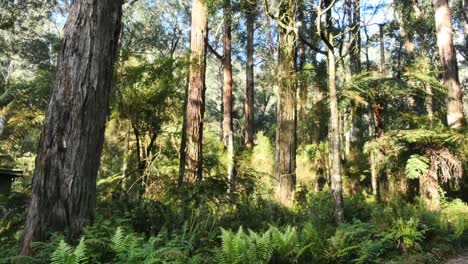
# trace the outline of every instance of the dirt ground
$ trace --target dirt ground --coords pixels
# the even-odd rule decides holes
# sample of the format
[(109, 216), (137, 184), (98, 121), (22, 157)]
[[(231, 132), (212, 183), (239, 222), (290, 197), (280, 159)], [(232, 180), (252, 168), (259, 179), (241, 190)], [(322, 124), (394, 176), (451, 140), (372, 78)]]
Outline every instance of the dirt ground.
[(468, 252), (465, 252), (465, 253), (453, 258), (446, 262), (446, 264), (468, 264)]

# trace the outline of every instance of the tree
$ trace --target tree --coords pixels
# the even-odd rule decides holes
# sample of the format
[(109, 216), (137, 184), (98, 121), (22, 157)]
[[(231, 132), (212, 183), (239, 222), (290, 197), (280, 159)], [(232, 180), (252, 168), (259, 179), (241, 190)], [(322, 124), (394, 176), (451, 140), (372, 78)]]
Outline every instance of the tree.
[(457, 128), (462, 125), (464, 116), (463, 111), (463, 107), (461, 89), (459, 78), (458, 68), (456, 54), (453, 43), (451, 15), (447, 0), (433, 0), (433, 4), (435, 8), (435, 19), (437, 39), (437, 43), (441, 65), (442, 67), (444, 84), (448, 90), (447, 109), (447, 122), (449, 127), (453, 128)]
[(179, 186), (183, 181), (194, 182), (202, 179), (202, 149), (203, 121), (205, 106), (205, 81), (206, 59), (207, 35), (208, 31), (207, 20), (207, 3), (203, 0), (192, 0), (191, 31), (191, 47), (188, 83), (188, 87), (186, 99), (186, 109), (184, 119), (184, 125), (182, 133), (182, 138), (179, 171)]
[[(345, 0), (348, 16), (348, 24), (350, 28), (348, 42), (349, 48), (349, 64), (351, 76), (358, 74), (362, 71), (361, 56), (361, 45), (360, 22), (361, 16), (360, 7), (360, 0)], [(351, 145), (353, 143), (358, 143), (358, 139), (363, 137), (361, 132), (358, 128), (365, 112), (363, 111), (362, 107), (357, 107), (354, 114), (350, 114), (349, 128), (345, 129), (344, 140), (345, 138), (344, 147), (346, 156), (349, 157)], [(344, 123), (343, 126), (345, 128)]]
[(222, 131), (222, 140), (228, 152), (228, 164), (227, 172), (229, 181), (231, 181), (234, 173), (234, 154), (233, 131), (233, 121), (232, 117), (233, 109), (233, 87), (232, 72), (231, 31), (232, 18), (231, 0), (223, 0), (223, 17), (224, 21), (223, 26), (223, 55), (221, 55), (209, 46), (212, 52), (217, 58), (221, 60), (223, 68), (223, 104), (222, 108), (223, 112)]
[(32, 242), (44, 241), (52, 231), (61, 231), (66, 233), (68, 240), (76, 239), (81, 234), (83, 227), (92, 223), (96, 198), (96, 176), (99, 166), (104, 136), (104, 130), (113, 73), (113, 68), (120, 30), (121, 12), (122, 1), (110, 0), (80, 0), (72, 3), (65, 28), (57, 71), (55, 84), (47, 111), (37, 154), (33, 183), (31, 201), (21, 241), (21, 255), (28, 255), (32, 254)]
[(275, 172), (276, 185), (275, 192), (276, 196), (281, 203), (288, 205), (292, 205), (292, 194), (295, 188), (296, 182), (296, 90), (294, 78), (295, 52), (295, 43), (296, 39), (295, 28), (295, 16), (296, 4), (294, 0), (285, 0), (280, 2), (279, 7), (279, 14), (277, 19), (279, 26), (278, 30), (279, 32), (278, 73), (277, 77), (278, 81), (277, 123), (276, 135)]
[(463, 8), (464, 26), (464, 31), (465, 41), (465, 45), (468, 45), (468, 0), (463, 0)]
[(318, 9), (319, 22), (322, 15), (326, 13), (326, 29), (324, 33), (321, 29), (321, 22), (317, 23), (317, 31), (320, 35), (327, 48), (328, 81), (330, 115), (329, 140), (329, 153), (330, 167), (331, 189), (335, 204), (335, 220), (339, 223), (344, 221), (343, 203), (342, 182), (340, 152), (340, 141), (339, 118), (338, 103), (336, 83), (336, 70), (334, 49), (335, 49), (334, 41), (335, 37), (333, 31), (332, 5), (335, 3), (329, 0), (324, 0), (319, 2)]
[(255, 22), (255, 18), (256, 0), (245, 0), (246, 2), (245, 10), (246, 22), (247, 39), (246, 52), (247, 61), (246, 70), (246, 87), (245, 92), (244, 113), (245, 119), (244, 123), (245, 131), (245, 139), (244, 143), (247, 148), (253, 148), (254, 128), (254, 57), (254, 44)]
[(361, 43), (360, 24), (361, 14), (360, 10), (361, 6), (361, 0), (348, 0), (349, 14), (349, 24), (351, 29), (350, 33), (349, 42), (350, 66), (351, 74), (357, 74), (362, 71), (361, 56)]

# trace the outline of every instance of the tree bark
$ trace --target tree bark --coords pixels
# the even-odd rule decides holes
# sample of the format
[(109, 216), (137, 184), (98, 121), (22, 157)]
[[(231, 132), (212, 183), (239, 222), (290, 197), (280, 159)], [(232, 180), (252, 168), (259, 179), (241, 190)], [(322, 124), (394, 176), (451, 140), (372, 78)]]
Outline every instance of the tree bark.
[(386, 62), (385, 61), (385, 56), (384, 37), (384, 24), (380, 24), (379, 27), (379, 33), (380, 51), (380, 68), (379, 70), (381, 75), (384, 76), (386, 75), (386, 71), (385, 66)]
[(253, 148), (254, 132), (254, 57), (254, 42), (255, 20), (255, 12), (256, 6), (255, 1), (247, 0), (246, 21), (247, 38), (246, 53), (247, 58), (246, 73), (246, 80), (245, 101), (244, 105), (245, 125), (244, 123), (245, 131), (245, 144), (246, 148)]
[[(380, 165), (383, 161), (382, 153), (379, 149), (375, 149), (370, 152), (371, 173), (372, 193), (375, 198), (380, 201), (382, 195), (380, 191), (385, 187), (381, 184), (383, 180), (380, 171)], [(382, 113), (382, 108), (380, 103), (378, 99), (373, 99), (375, 100), (372, 106), (372, 111), (371, 115), (373, 119), (373, 133), (374, 140), (378, 141), (382, 138), (384, 130), (384, 121)], [(380, 45), (380, 49), (381, 63), (379, 71), (380, 71), (380, 77), (384, 78), (386, 74), (385, 60), (384, 47), (384, 40), (383, 25), (379, 25)]]
[(223, 59), (223, 75), (224, 73), (223, 85), (223, 142), (228, 151), (228, 163), (227, 165), (228, 181), (232, 182), (234, 171), (234, 154), (233, 133), (232, 110), (233, 100), (232, 96), (233, 92), (232, 87), (232, 73), (231, 50), (231, 21), (232, 13), (230, 0), (224, 0), (224, 35), (223, 40), (224, 44)]
[[(462, 8), (463, 8), (464, 26), (464, 33), (465, 43), (465, 47), (468, 46), (468, 0), (463, 0)], [(467, 52), (465, 48), (465, 58), (467, 54), (468, 56), (468, 50)]]
[(349, 0), (350, 10), (351, 8), (350, 17), (350, 24), (351, 28), (350, 35), (351, 33), (350, 42), (350, 66), (351, 74), (356, 74), (362, 72), (361, 53), (361, 45), (360, 22), (360, 0)]
[(457, 128), (462, 125), (464, 116), (463, 111), (463, 107), (461, 89), (459, 78), (458, 68), (456, 54), (453, 43), (451, 15), (447, 0), (433, 0), (433, 4), (435, 8), (435, 19), (437, 40), (437, 44), (439, 52), (440, 60), (443, 72), (443, 76), (444, 84), (448, 91), (447, 108), (447, 123), (450, 128)]
[[(298, 55), (298, 64), (297, 70), (301, 75), (297, 83), (297, 87), (299, 95), (298, 106), (298, 119), (300, 124), (304, 124), (306, 121), (307, 111), (306, 106), (307, 108), (308, 89), (306, 81), (303, 77), (302, 71), (304, 70), (305, 62), (306, 62), (305, 45), (304, 41), (298, 41), (298, 49), (297, 47)], [(305, 29), (306, 23), (304, 13), (304, 0), (299, 0), (298, 3), (298, 21), (301, 23), (299, 29), (299, 36), (305, 36)]]
[(336, 85), (336, 71), (334, 51), (329, 48), (327, 57), (328, 65), (328, 76), (330, 115), (329, 141), (330, 163), (330, 171), (332, 194), (334, 198), (336, 207), (335, 216), (338, 223), (342, 223), (344, 218), (343, 213), (343, 203), (342, 190), (341, 171), (340, 148), (339, 118)]
[(275, 172), (276, 185), (275, 192), (277, 199), (283, 204), (287, 206), (292, 206), (292, 196), (296, 183), (296, 90), (294, 78), (295, 64), (294, 60), (295, 56), (294, 48), (295, 42), (295, 11), (296, 5), (294, 0), (286, 0), (280, 2), (279, 11), (279, 38), (278, 77), (278, 94), (277, 117), (276, 143)]
[[(351, 29), (349, 39), (349, 56), (350, 64), (349, 62), (350, 72), (352, 76), (358, 74), (362, 71), (361, 54), (360, 13), (360, 0), (348, 0), (347, 3), (349, 11), (348, 23)], [(363, 108), (358, 106), (354, 115), (351, 115), (351, 120), (350, 125), (347, 131), (346, 130), (344, 135), (345, 141), (345, 156), (349, 157), (350, 153), (351, 145), (358, 143), (358, 140), (364, 137), (359, 129), (359, 124), (361, 121), (364, 114)]]
[(425, 92), (425, 104), (426, 112), (431, 123), (432, 126), (433, 116), (434, 118), (433, 103), (433, 93), (432, 88), (430, 84), (423, 84)]
[(104, 137), (104, 131), (112, 80), (115, 57), (120, 29), (122, 0), (83, 0), (72, 2), (68, 18), (64, 30), (64, 34), (54, 87), (46, 114), (45, 122), (40, 139), (35, 166), (31, 201), (20, 246), (21, 255), (32, 255), (32, 242), (45, 241), (50, 233), (56, 231), (65, 232), (67, 239), (72, 241), (81, 235), (84, 226), (89, 225), (93, 222), (96, 193), (96, 179)]
[(205, 106), (205, 82), (206, 60), (207, 36), (208, 27), (207, 26), (207, 6), (205, 0), (192, 0), (191, 27), (191, 48), (189, 72), (189, 82), (186, 100), (186, 108), (184, 122), (183, 139), (185, 140), (181, 145), (179, 180), (180, 185), (183, 181), (192, 182), (201, 180), (202, 176), (202, 149), (203, 121)]
[(329, 8), (335, 2), (328, 0), (324, 0), (324, 7), (329, 9), (326, 13), (326, 36), (320, 32), (322, 39), (326, 44), (327, 48), (328, 87), (329, 91), (330, 122), (329, 127), (329, 134), (328, 138), (329, 142), (330, 177), (331, 183), (331, 190), (335, 205), (335, 219), (337, 223), (342, 223), (344, 220), (342, 184), (340, 149), (340, 133), (338, 103), (336, 83), (336, 69), (334, 49), (335, 48), (333, 42), (334, 38), (333, 31), (333, 27), (332, 8)]

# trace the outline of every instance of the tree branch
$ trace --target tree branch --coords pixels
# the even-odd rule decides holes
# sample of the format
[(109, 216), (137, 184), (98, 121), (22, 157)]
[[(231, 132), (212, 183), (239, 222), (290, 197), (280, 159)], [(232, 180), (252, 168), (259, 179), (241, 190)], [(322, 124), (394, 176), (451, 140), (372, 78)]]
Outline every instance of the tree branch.
[(312, 50), (320, 54), (326, 55), (326, 52), (316, 47), (310, 42), (302, 35), (299, 35), (300, 40), (308, 47)]
[(220, 60), (223, 60), (224, 58), (224, 56), (219, 53), (208, 43), (207, 42), (207, 46), (210, 51), (213, 55)]

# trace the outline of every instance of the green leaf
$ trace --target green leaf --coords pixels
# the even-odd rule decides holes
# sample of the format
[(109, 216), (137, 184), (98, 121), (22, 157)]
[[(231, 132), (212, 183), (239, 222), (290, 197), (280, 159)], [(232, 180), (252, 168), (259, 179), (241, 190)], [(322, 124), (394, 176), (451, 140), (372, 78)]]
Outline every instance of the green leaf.
[(410, 157), (407, 161), (405, 169), (405, 173), (406, 175), (409, 179), (416, 179), (418, 178), (429, 169), (429, 162), (430, 162), (428, 158), (424, 156), (416, 154), (414, 154), (410, 156)]

